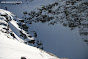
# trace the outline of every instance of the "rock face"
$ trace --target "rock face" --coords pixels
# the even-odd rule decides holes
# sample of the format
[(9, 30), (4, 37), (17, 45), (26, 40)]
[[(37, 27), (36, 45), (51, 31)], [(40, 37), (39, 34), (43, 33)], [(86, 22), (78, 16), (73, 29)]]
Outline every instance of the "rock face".
[(54, 25), (60, 23), (64, 26), (67, 27), (68, 27), (72, 30), (74, 30), (76, 28), (80, 29), (79, 30), (79, 35), (83, 37), (84, 38), (82, 38), (85, 43), (88, 44), (87, 40), (88, 42), (88, 20), (87, 22), (88, 18), (87, 15), (88, 17), (88, 9), (87, 11), (88, 7), (88, 2), (87, 2), (80, 0), (71, 0), (73, 1), (69, 0), (64, 0), (62, 1), (55, 2), (53, 3), (48, 5), (44, 5), (40, 8), (37, 9), (30, 12), (24, 11), (23, 14), (24, 14), (23, 19), (25, 19), (25, 23), (26, 21), (27, 23), (32, 24), (33, 22), (36, 23), (40, 23), (38, 22), (44, 23), (48, 23), (48, 25)]

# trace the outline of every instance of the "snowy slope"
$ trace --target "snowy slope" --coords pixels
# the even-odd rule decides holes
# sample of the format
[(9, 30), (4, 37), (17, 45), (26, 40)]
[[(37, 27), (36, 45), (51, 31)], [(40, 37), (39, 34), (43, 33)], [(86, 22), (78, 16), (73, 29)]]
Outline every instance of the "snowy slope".
[[(52, 54), (52, 55), (48, 53), (44, 52), (44, 51), (34, 47), (27, 45), (23, 43), (20, 43), (26, 41), (24, 40), (19, 36), (20, 34), (19, 29), (20, 31), (20, 29), (17, 24), (16, 21), (12, 20), (14, 19), (14, 16), (11, 12), (3, 10), (4, 9), (0, 9), (0, 38), (1, 36), (0, 41), (0, 59), (20, 59), (22, 57), (26, 57), (28, 59), (60, 59), (58, 58)], [(12, 35), (11, 34), (11, 33), (15, 35), (14, 36)], [(23, 32), (25, 32), (24, 30)]]
[(28, 59), (60, 59), (54, 56), (52, 56), (45, 52), (41, 50), (31, 46), (29, 46), (25, 44), (21, 43), (16, 40), (10, 39), (5, 36), (5, 34), (3, 34), (0, 30), (0, 38), (1, 36), (0, 41), (0, 59), (20, 59), (22, 57), (26, 57)]
[[(30, 36), (30, 34), (26, 32), (18, 25), (20, 22), (19, 20), (21, 19), (18, 18), (10, 12), (2, 9), (0, 9), (1, 21), (0, 19), (1, 23), (0, 21), (1, 27), (2, 25), (1, 29), (2, 32), (9, 34), (12, 36), (14, 37), (12, 38), (15, 38), (21, 42), (26, 42), (27, 41), (34, 40), (34, 38), (32, 36), (31, 38), (27, 36)], [(21, 26), (25, 25), (25, 28), (26, 26), (23, 22)], [(5, 25), (3, 26), (2, 26), (3, 23)]]

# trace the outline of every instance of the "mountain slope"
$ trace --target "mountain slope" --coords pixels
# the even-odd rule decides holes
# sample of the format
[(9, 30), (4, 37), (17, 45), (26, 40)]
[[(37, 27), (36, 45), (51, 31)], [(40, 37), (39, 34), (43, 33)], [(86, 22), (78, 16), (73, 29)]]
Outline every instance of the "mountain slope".
[(26, 57), (28, 59), (60, 59), (54, 56), (52, 56), (41, 50), (33, 47), (31, 46), (29, 46), (25, 44), (21, 43), (16, 40), (10, 39), (5, 36), (1, 31), (0, 34), (0, 38), (1, 36), (0, 41), (0, 59), (20, 59), (22, 57)]
[[(20, 26), (18, 24), (21, 22), (19, 20), (21, 19), (18, 18), (10, 12), (2, 9), (0, 9), (1, 20), (0, 21), (1, 21), (0, 24), (2, 27), (1, 26), (1, 30), (2, 32), (10, 35), (14, 37), (12, 38), (15, 38), (21, 42), (24, 42), (30, 40), (28, 41), (33, 40), (35, 39), (32, 37), (30, 37), (30, 34), (26, 32), (24, 32), (26, 31), (22, 29), (24, 28), (21, 28), (21, 26), (25, 26), (24, 27), (26, 30), (26, 26), (27, 27), (25, 23), (21, 23)], [(2, 26), (2, 25), (3, 25), (4, 26)]]
[[(29, 39), (30, 40), (34, 40), (30, 38), (28, 38), (28, 37), (24, 39), (25, 38), (20, 36), (21, 34), (24, 35), (24, 33), (27, 37), (28, 33), (27, 35), (26, 32), (20, 28), (19, 27), (17, 24), (19, 20), (20, 19), (16, 19), (14, 15), (10, 12), (2, 9), (0, 9), (0, 38), (1, 36), (0, 41), (0, 59), (21, 59), (19, 58), (24, 57), (28, 59), (60, 59), (56, 57), (56, 56), (48, 54), (49, 53), (44, 52), (44, 51), (34, 47), (24, 44), (24, 42), (28, 40)], [(19, 32), (21, 31), (19, 30), (22, 30), (23, 34)], [(14, 20), (15, 19), (17, 20)]]
[[(30, 33), (28, 31), (29, 26), (28, 23), (21, 19), (20, 19), (16, 16), (10, 12), (2, 9), (0, 9), (1, 13), (0, 13), (2, 17), (0, 18), (2, 18), (1, 22), (1, 26), (2, 26), (3, 23), (4, 25), (4, 27), (1, 27), (1, 30), (3, 32), (8, 34), (13, 37), (13, 40), (15, 38), (19, 41), (25, 43), (29, 45), (35, 46), (35, 47), (43, 49), (43, 46), (41, 45), (43, 45), (41, 41), (37, 40), (33, 37), (33, 35), (30, 35)], [(37, 36), (36, 32), (33, 31), (34, 37), (35, 36)], [(4, 18), (6, 19), (3, 19)], [(5, 25), (5, 23), (6, 23), (6, 24)]]
[[(29, 2), (30, 0), (20, 0), (24, 3), (20, 4), (0, 4), (2, 9), (4, 9), (8, 10), (12, 12), (16, 15), (22, 19), (26, 20), (24, 21), (30, 24), (27, 26), (29, 26), (28, 31), (31, 35), (34, 35), (33, 37), (34, 37), (39, 40), (41, 40), (43, 47), (44, 50), (52, 53), (60, 57), (65, 57), (71, 59), (88, 59), (88, 44), (87, 46), (88, 42), (88, 16), (87, 18), (88, 14), (88, 2), (87, 2), (88, 0), (86, 0), (86, 2), (83, 0), (33, 0), (33, 1), (31, 0), (33, 2)], [(37, 35), (35, 35), (33, 33), (37, 33)], [(41, 43), (37, 44), (40, 45), (40, 44)], [(58, 2), (58, 6), (57, 4)], [(39, 47), (38, 45), (37, 47)]]

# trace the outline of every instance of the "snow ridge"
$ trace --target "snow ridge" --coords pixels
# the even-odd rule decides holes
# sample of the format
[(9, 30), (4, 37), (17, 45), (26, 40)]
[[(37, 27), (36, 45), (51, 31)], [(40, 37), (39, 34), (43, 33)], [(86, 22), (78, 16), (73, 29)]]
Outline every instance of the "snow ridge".
[[(2, 32), (10, 34), (12, 36), (14, 37), (12, 38), (15, 38), (21, 42), (25, 42), (29, 40), (30, 42), (30, 40), (34, 40), (34, 38), (32, 36), (31, 38), (27, 36), (30, 36), (28, 32), (28, 34), (22, 29), (21, 29), (19, 25), (18, 25), (20, 21), (18, 20), (21, 20), (14, 15), (8, 11), (7, 11), (0, 9), (1, 12), (0, 13), (1, 16), (0, 17), (1, 19), (2, 17), (1, 21), (3, 22), (0, 23), (1, 25), (4, 24), (5, 28), (4, 27), (0, 27), (3, 28), (1, 30)], [(26, 26), (23, 22), (21, 25), (22, 26)], [(4, 19), (3, 20), (3, 18), (4, 18)]]

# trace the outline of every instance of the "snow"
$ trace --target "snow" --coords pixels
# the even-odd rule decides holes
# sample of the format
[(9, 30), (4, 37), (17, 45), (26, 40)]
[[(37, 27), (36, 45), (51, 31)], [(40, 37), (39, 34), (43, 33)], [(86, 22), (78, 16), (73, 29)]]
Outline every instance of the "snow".
[[(31, 38), (28, 37), (28, 34), (23, 30), (21, 28), (19, 28), (19, 25), (17, 23), (19, 23), (19, 21), (21, 19), (18, 18), (13, 14), (11, 12), (7, 11), (6, 10), (0, 9), (0, 15), (7, 15), (9, 19), (10, 18), (9, 22), (7, 23), (9, 26), (11, 30), (14, 34), (17, 40), (19, 40), (20, 42), (26, 42), (26, 41), (34, 40), (34, 37)], [(21, 35), (20, 31), (22, 31), (23, 33), (27, 35), (27, 39), (22, 38), (20, 35)], [(1, 23), (6, 23), (6, 21), (5, 21), (6, 19), (4, 18), (4, 16), (1, 16), (2, 20), (0, 20), (1, 21)], [(16, 19), (14, 20), (14, 19)], [(15, 20), (16, 20), (16, 21)], [(2, 26), (2, 25), (1, 25)], [(1, 28), (2, 28), (2, 27)], [(29, 34), (30, 35), (30, 34)]]
[[(1, 16), (2, 15), (9, 14), (6, 16), (12, 17), (11, 20), (7, 23), (5, 24), (8, 24), (10, 28), (8, 29), (10, 29), (9, 32), (12, 31), (15, 35), (16, 38), (13, 39), (8, 33), (3, 33), (1, 30), (6, 27), (8, 27), (1, 24), (0, 26), (0, 59), (21, 59), (21, 57), (26, 57), (28, 59), (60, 59), (58, 58), (57, 57), (46, 52), (42, 50), (35, 47), (29, 46), (31, 45), (27, 45), (23, 43), (22, 44), (20, 40), (24, 40), (20, 37), (18, 36), (20, 35), (19, 32), (20, 28), (18, 27), (17, 22), (13, 20), (13, 18), (12, 14), (8, 11), (7, 11), (0, 9), (0, 18), (0, 22), (2, 19), (2, 22), (0, 23), (5, 23), (5, 19), (6, 21), (7, 19), (3, 17), (5, 16)], [(19, 42), (18, 40), (19, 38)]]
[(0, 41), (0, 59), (19, 59), (24, 56), (25, 57), (28, 59), (37, 59), (35, 58), (40, 59), (60, 59), (54, 56), (52, 56), (41, 50), (31, 46), (21, 43), (19, 41), (7, 38), (1, 31), (0, 33), (0, 38), (1, 36)]
[(12, 20), (13, 19), (12, 15), (13, 15), (11, 12), (3, 10), (4, 9), (0, 9), (0, 16), (2, 14), (3, 15), (8, 14), (9, 16), (9, 18), (10, 16)]

